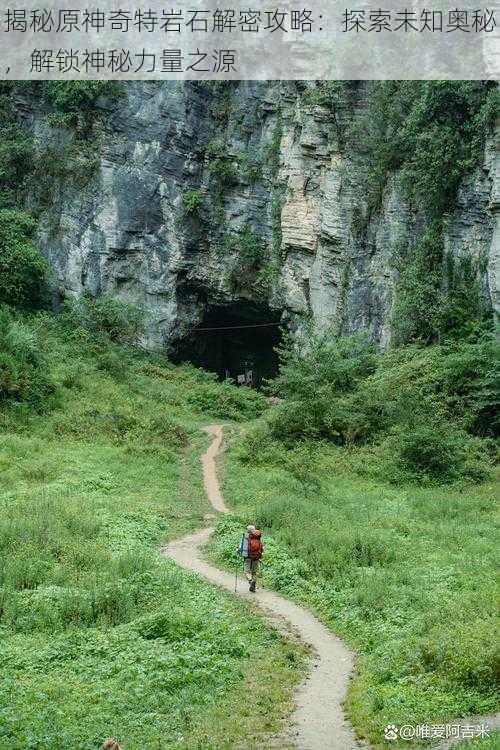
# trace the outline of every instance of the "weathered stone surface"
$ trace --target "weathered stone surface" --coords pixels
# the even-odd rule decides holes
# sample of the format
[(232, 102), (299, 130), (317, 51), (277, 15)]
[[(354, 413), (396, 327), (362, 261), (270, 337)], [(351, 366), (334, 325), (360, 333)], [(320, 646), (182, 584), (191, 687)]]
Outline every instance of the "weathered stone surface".
[[(144, 344), (153, 347), (170, 347), (199, 323), (207, 306), (245, 300), (266, 301), (270, 309), (280, 311), (292, 330), (302, 330), (305, 320), (312, 319), (320, 331), (331, 327), (345, 333), (365, 329), (385, 347), (391, 339), (390, 319), (395, 280), (394, 251), (402, 241), (411, 246), (421, 232), (421, 218), (406, 205), (395, 174), (389, 178), (379, 212), (368, 217), (365, 191), (366, 167), (339, 143), (338, 124), (327, 109), (305, 104), (301, 92), (305, 84), (242, 82), (217, 88), (204, 84), (160, 83), (128, 83), (124, 94), (103, 112), (96, 130), (98, 166), (82, 186), (69, 178), (58, 180), (40, 226), (39, 243), (52, 265), (62, 295), (111, 293), (144, 306), (150, 318)], [(484, 278), (484, 294), (498, 304), (499, 210), (498, 149), (493, 139), (486, 150), (484, 164), (462, 184), (446, 234), (446, 247), (454, 256), (490, 257)], [(238, 271), (237, 251), (224, 246), (224, 237), (247, 228), (263, 241), (275, 272), (265, 284), (255, 273)], [(207, 144), (223, 140), (236, 176), (218, 185), (205, 154)], [(48, 128), (43, 113), (23, 102), (23, 115), (44, 140), (68, 138), (68, 134)], [(196, 214), (186, 214), (182, 200), (187, 191), (198, 191), (204, 202)], [(351, 116), (363, 107), (362, 85)]]
[(494, 227), (488, 254), (487, 279), (487, 287), (491, 297), (491, 301), (497, 322), (500, 322), (500, 118), (496, 123), (495, 131), (487, 150), (487, 163), (491, 163), (490, 171), (492, 176), (492, 183), (490, 203), (490, 211), (493, 217)]

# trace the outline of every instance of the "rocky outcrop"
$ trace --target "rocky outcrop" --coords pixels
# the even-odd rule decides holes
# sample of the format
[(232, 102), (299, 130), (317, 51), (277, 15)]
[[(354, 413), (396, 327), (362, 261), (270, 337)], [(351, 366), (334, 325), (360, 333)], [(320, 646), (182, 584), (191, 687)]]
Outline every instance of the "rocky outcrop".
[(490, 196), (490, 211), (493, 217), (494, 224), (494, 228), (488, 255), (487, 276), (487, 283), (495, 316), (496, 322), (500, 322), (500, 118), (496, 123), (494, 135), (491, 142), (491, 163), (492, 185)]
[[(53, 177), (48, 204), (40, 222), (39, 243), (54, 269), (59, 295), (112, 293), (144, 307), (149, 319), (145, 342), (148, 346), (172, 348), (203, 320), (209, 307), (251, 303), (281, 317), (293, 332), (302, 330), (312, 320), (319, 330), (331, 327), (342, 333), (366, 330), (384, 346), (391, 340), (390, 318), (396, 274), (392, 253), (402, 239), (411, 246), (421, 232), (421, 218), (408, 207), (395, 174), (389, 177), (379, 210), (369, 215), (366, 196), (366, 165), (342, 143), (342, 125), (362, 111), (366, 84), (359, 83), (350, 108), (335, 113), (308, 102), (302, 93), (307, 84), (242, 82), (231, 84), (130, 82), (116, 101), (102, 104), (100, 115), (92, 130), (93, 157), (78, 179), (68, 173)], [(498, 233), (499, 189), (493, 178), (498, 172), (498, 152), (492, 139), (487, 148), (483, 165), (463, 183), (446, 229), (446, 249), (457, 256), (466, 253), (491, 259), (484, 273), (484, 296), (497, 299), (499, 237)], [(48, 125), (42, 109), (23, 103), (23, 115), (44, 144), (52, 142), (59, 148), (71, 135)], [(248, 257), (258, 246), (264, 254), (259, 263)]]

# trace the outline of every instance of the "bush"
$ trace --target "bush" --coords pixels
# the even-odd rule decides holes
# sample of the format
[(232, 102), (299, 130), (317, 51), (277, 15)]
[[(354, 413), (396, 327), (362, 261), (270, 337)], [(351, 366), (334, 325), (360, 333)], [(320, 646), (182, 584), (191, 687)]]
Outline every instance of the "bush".
[(264, 396), (248, 388), (239, 388), (228, 382), (221, 384), (220, 383), (193, 384), (186, 398), (187, 403), (197, 411), (205, 414), (209, 414), (222, 419), (232, 419), (238, 421), (255, 418), (261, 415), (267, 406)]
[(421, 482), (436, 481), (443, 482), (466, 478), (481, 482), (488, 477), (488, 467), (485, 455), (481, 456), (481, 451), (478, 441), (457, 430), (452, 424), (429, 419), (424, 423), (420, 423), (396, 430), (393, 436), (387, 441), (386, 448), (402, 471), (402, 478)]
[(0, 125), (0, 207), (12, 207), (15, 202), (15, 197), (23, 184), (25, 176), (32, 164), (33, 156), (33, 143), (29, 135), (16, 124), (11, 122)]
[(21, 321), (16, 319), (7, 308), (0, 308), (0, 401), (9, 401), (26, 402), (35, 408), (39, 409), (43, 407), (55, 390), (54, 385), (47, 374), (47, 363), (34, 331)]
[[(393, 321), (397, 340), (401, 343), (418, 340), (437, 341), (444, 335), (460, 335), (462, 331), (484, 317), (478, 269), (459, 269), (443, 287), (443, 268), (446, 260), (443, 256), (444, 215), (453, 210), (458, 190), (466, 175), (479, 166), (484, 155), (485, 139), (498, 110), (498, 90), (490, 82), (470, 81), (388, 81), (374, 84), (368, 94), (365, 114), (355, 122), (351, 139), (367, 173), (368, 211), (378, 210), (382, 202), (384, 191), (391, 173), (396, 174), (404, 196), (412, 209), (418, 209), (422, 217), (423, 230), (414, 248), (407, 248), (396, 293)], [(467, 279), (464, 285), (463, 270)]]
[(307, 351), (303, 352), (291, 340), (287, 340), (279, 351), (281, 363), (280, 374), (270, 385), (271, 392), (286, 400), (275, 410), (272, 422), (273, 433), (279, 437), (322, 437), (339, 442), (347, 442), (351, 433), (357, 433), (359, 426), (355, 424), (358, 415), (348, 409), (344, 397), (355, 391), (358, 383), (376, 369), (377, 358), (374, 347), (365, 337), (338, 339), (326, 335), (321, 337), (312, 337)]
[(66, 302), (63, 313), (63, 321), (71, 326), (79, 326), (86, 329), (94, 338), (123, 343), (136, 343), (142, 329), (144, 321), (144, 314), (138, 307), (107, 295), (95, 298), (85, 294), (80, 298)]
[(25, 185), (26, 176), (32, 168), (33, 160), (33, 139), (29, 131), (19, 125), (12, 105), (15, 83), (3, 81), (0, 85), (0, 208), (12, 208), (19, 204)]
[(226, 235), (224, 239), (223, 248), (226, 252), (236, 254), (241, 266), (248, 269), (256, 269), (260, 268), (265, 257), (265, 243), (250, 227), (246, 227), (240, 232), (231, 232)]
[(236, 184), (238, 180), (238, 158), (230, 152), (226, 144), (221, 141), (213, 141), (207, 145), (206, 154), (209, 175), (221, 186), (230, 186)]
[(75, 125), (90, 115), (95, 108), (99, 98), (105, 96), (117, 96), (119, 92), (119, 83), (107, 81), (51, 81), (45, 83), (43, 90), (45, 99), (57, 110), (49, 116), (53, 125), (66, 127)]
[(27, 309), (37, 309), (46, 305), (48, 297), (47, 281), (48, 277), (48, 264), (36, 248), (32, 241), (36, 225), (34, 219), (25, 212), (8, 209), (0, 209), (0, 303), (6, 304)]
[[(483, 480), (489, 473), (489, 443), (470, 436), (493, 437), (498, 434), (498, 407), (500, 399), (498, 345), (491, 334), (482, 334), (474, 341), (451, 342), (441, 346), (406, 346), (387, 353), (377, 354), (367, 340), (353, 339), (312, 338), (308, 351), (301, 353), (292, 342), (285, 343), (280, 352), (282, 365), (279, 376), (271, 384), (271, 390), (284, 400), (272, 410), (268, 421), (271, 435), (289, 445), (298, 446), (303, 438), (323, 439), (342, 445), (373, 445), (381, 473), (395, 481), (447, 481), (464, 478)], [(363, 473), (374, 471), (374, 463), (368, 460), (360, 468)]]
[(398, 343), (421, 340), (425, 342), (442, 340), (443, 336), (458, 336), (486, 317), (480, 284), (481, 272), (473, 263), (460, 263), (443, 285), (443, 270), (450, 260), (444, 257), (444, 216), (453, 210), (458, 190), (466, 175), (479, 166), (484, 155), (484, 143), (498, 109), (498, 90), (490, 82), (470, 81), (387, 81), (373, 84), (368, 93), (364, 114), (355, 119), (350, 138), (367, 176), (367, 211), (379, 210), (391, 174), (397, 177), (398, 185), (411, 209), (417, 209), (422, 219), (422, 230), (415, 246), (405, 250), (396, 292), (392, 323)]
[(449, 623), (434, 630), (420, 642), (420, 662), (427, 671), (437, 671), (452, 683), (459, 684), (467, 688), (481, 690), (487, 693), (500, 679), (500, 660), (497, 644), (492, 636), (497, 624), (489, 618), (485, 621), (476, 620), (465, 623)]
[(403, 185), (410, 200), (434, 217), (440, 217), (452, 204), (463, 175), (479, 164), (487, 131), (498, 105), (498, 93), (490, 83), (477, 81), (388, 81), (374, 84), (369, 91), (365, 114), (355, 128), (352, 136), (361, 147), (368, 162), (368, 199), (373, 209), (379, 205), (387, 179), (392, 170), (400, 169)]
[(308, 87), (304, 92), (303, 99), (306, 104), (324, 107), (335, 113), (336, 109), (343, 104), (349, 83), (341, 81), (335, 81), (316, 81), (313, 85)]
[(183, 193), (182, 198), (183, 213), (186, 215), (197, 215), (203, 204), (203, 193), (199, 190), (189, 190)]
[[(448, 339), (459, 340), (475, 334), (480, 328), (487, 328), (491, 318), (491, 311), (487, 309), (481, 290), (481, 263), (473, 261), (469, 258), (454, 260), (451, 254), (445, 256), (442, 221), (436, 221), (431, 224), (413, 249), (404, 251), (397, 260), (400, 272), (391, 319), (395, 343), (402, 344), (418, 341), (426, 343)], [(443, 265), (446, 269), (446, 277), (443, 285)]]
[(121, 352), (110, 349), (104, 351), (97, 359), (96, 363), (97, 369), (107, 373), (117, 380), (123, 380), (127, 373), (130, 363), (129, 359)]

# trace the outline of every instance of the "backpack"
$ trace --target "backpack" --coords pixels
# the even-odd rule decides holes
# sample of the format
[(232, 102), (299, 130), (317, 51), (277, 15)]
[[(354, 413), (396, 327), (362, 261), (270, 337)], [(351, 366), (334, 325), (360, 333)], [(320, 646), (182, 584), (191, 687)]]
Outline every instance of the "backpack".
[(263, 545), (261, 539), (262, 534), (261, 531), (257, 529), (249, 534), (248, 541), (248, 557), (252, 560), (258, 560), (262, 557), (263, 549)]

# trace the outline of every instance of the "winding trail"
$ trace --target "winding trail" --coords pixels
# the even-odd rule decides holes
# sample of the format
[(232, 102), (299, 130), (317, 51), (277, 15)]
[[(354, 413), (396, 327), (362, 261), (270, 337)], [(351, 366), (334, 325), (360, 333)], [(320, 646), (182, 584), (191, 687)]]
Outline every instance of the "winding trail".
[[(254, 601), (266, 618), (279, 627), (285, 621), (313, 651), (312, 669), (296, 692), (295, 701), (296, 707), (291, 717), (290, 739), (299, 750), (353, 750), (360, 747), (351, 727), (344, 717), (342, 706), (353, 665), (353, 656), (340, 639), (332, 633), (307, 610), (268, 590), (258, 589), (255, 594), (249, 594), (245, 581), (237, 592), (240, 597)], [(200, 574), (213, 583), (234, 592), (234, 577), (228, 573), (215, 568), (203, 559), (201, 549), (212, 533), (213, 528), (206, 528), (170, 543), (161, 552), (184, 568)], [(214, 438), (202, 458), (204, 485), (209, 501), (217, 512), (228, 512), (218, 481), (215, 460), (222, 446), (223, 436), (221, 425), (212, 425), (203, 429)]]
[[(280, 737), (270, 740), (268, 747), (287, 747), (291, 744), (299, 750), (358, 750), (369, 746), (356, 739), (353, 729), (344, 716), (342, 706), (353, 665), (353, 653), (309, 611), (268, 590), (258, 589), (254, 595), (249, 593), (245, 582), (239, 583), (238, 595), (255, 603), (267, 620), (281, 631), (285, 622), (313, 652), (312, 669), (295, 693), (295, 709), (290, 718), (290, 726)], [(215, 567), (203, 559), (201, 549), (209, 539), (214, 528), (209, 527), (172, 542), (162, 549), (162, 553), (184, 568), (200, 574), (213, 583), (234, 593), (234, 576)], [(211, 425), (203, 429), (214, 438), (202, 458), (204, 485), (207, 496), (214, 510), (220, 513), (229, 512), (221, 492), (215, 462), (223, 443), (223, 431), (221, 425)], [(500, 728), (500, 713), (487, 716), (459, 718), (449, 724), (487, 724), (491, 730)], [(457, 743), (457, 738), (432, 746), (432, 750), (447, 750)]]

